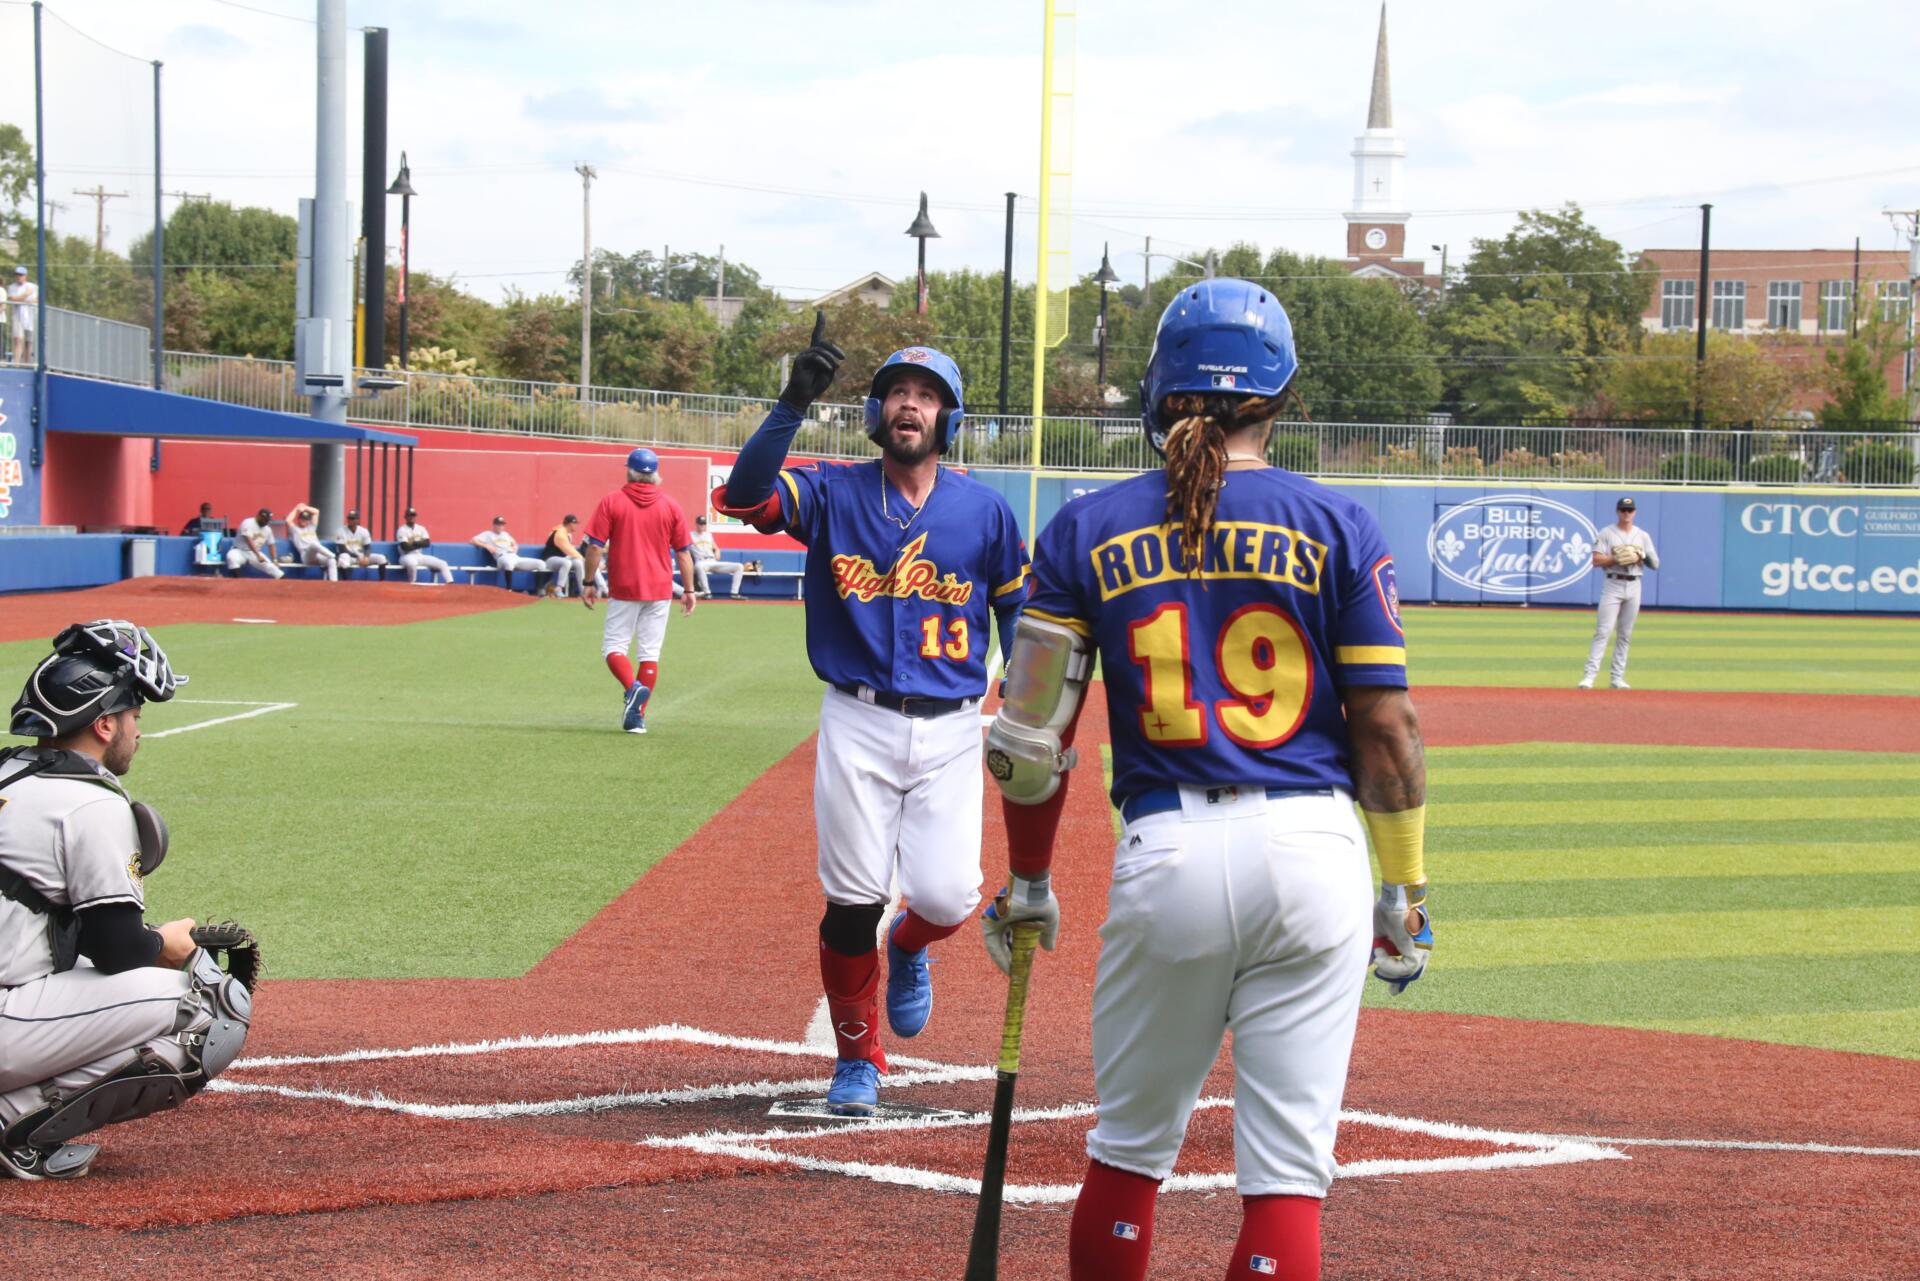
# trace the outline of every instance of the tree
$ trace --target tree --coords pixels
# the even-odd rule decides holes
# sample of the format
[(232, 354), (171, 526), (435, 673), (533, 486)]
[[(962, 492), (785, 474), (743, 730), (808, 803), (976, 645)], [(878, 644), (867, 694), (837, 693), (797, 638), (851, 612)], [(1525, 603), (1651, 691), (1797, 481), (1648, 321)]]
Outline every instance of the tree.
[(536, 381), (567, 382), (578, 377), (578, 305), (554, 293), (530, 297), (512, 289), (502, 308), (501, 326), (493, 353), (495, 367), (502, 376)]
[(0, 204), (4, 204), (4, 209), (0, 209), (0, 233), (19, 239), (28, 220), (21, 207), (34, 183), (35, 171), (32, 147), (20, 127), (12, 124), (0, 124)]
[[(188, 201), (179, 206), (166, 221), (162, 263), (168, 274), (166, 344), (177, 349), (281, 359), (292, 357), (298, 232), (297, 220), (261, 207), (235, 207), (226, 202)], [(147, 231), (133, 241), (131, 278), (143, 293), (151, 293), (152, 233)]]
[(1710, 427), (1764, 422), (1780, 416), (1806, 381), (1799, 364), (1791, 359), (1790, 345), (1765, 338), (1750, 339), (1721, 332), (1710, 332), (1705, 365), (1696, 373), (1694, 336), (1683, 333), (1646, 334), (1637, 352), (1619, 352), (1604, 370), (1601, 405), (1609, 416), (1676, 421), (1691, 419), (1697, 387), (1704, 420)]
[[(986, 273), (966, 270), (928, 273), (930, 343), (951, 355), (961, 368), (966, 397), (973, 413), (997, 409), (1000, 374), (1000, 330), (1002, 311), (1002, 275), (997, 272)], [(1031, 399), (1031, 370), (1034, 305), (1033, 289), (1016, 287), (1012, 315), (1012, 367), (1009, 373), (1009, 411), (1029, 406)], [(915, 316), (915, 291), (903, 288), (895, 293), (890, 311), (895, 316)]]
[[(500, 309), (459, 289), (455, 280), (421, 272), (408, 272), (408, 341), (410, 350), (430, 347), (453, 348), (474, 358), (479, 374), (495, 377), (504, 371), (495, 353), (504, 331), (505, 319)], [(398, 269), (389, 267), (385, 299), (385, 328), (388, 368), (397, 367), (399, 351)]]
[(1584, 351), (1586, 332), (1578, 314), (1541, 297), (1519, 301), (1502, 296), (1487, 300), (1468, 292), (1450, 297), (1446, 306), (1435, 312), (1435, 331), (1452, 358), (1446, 378), (1449, 403), (1461, 415), (1514, 417), (1567, 415), (1585, 398), (1598, 366)]
[[(642, 298), (629, 307), (596, 307), (594, 317), (592, 378), (596, 385), (702, 392), (711, 390), (719, 328), (710, 315), (697, 305)], [(577, 366), (579, 344), (577, 332), (571, 336), (570, 345)]]
[(1890, 389), (1885, 372), (1890, 363), (1900, 358), (1906, 349), (1903, 329), (1892, 323), (1871, 319), (1863, 315), (1860, 331), (1843, 344), (1827, 351), (1823, 382), (1831, 401), (1819, 414), (1822, 427), (1829, 430), (1871, 430), (1892, 422), (1907, 422), (1907, 406)]
[(764, 355), (761, 347), (770, 332), (785, 327), (793, 314), (785, 304), (768, 292), (762, 291), (747, 297), (733, 325), (721, 333), (714, 354), (714, 390), (721, 394), (771, 398), (779, 393), (779, 362)]
[[(900, 348), (917, 345), (937, 345), (930, 318), (907, 312), (882, 311), (859, 301), (850, 301), (824, 307), (827, 319), (826, 335), (847, 354), (837, 381), (823, 399), (830, 402), (858, 404), (865, 398), (873, 374), (887, 357)], [(776, 363), (807, 349), (814, 318), (811, 308), (792, 315), (786, 324), (767, 332), (759, 345), (762, 358)]]
[[(626, 304), (643, 297), (683, 302), (716, 297), (720, 271), (718, 257), (698, 253), (674, 254), (668, 270), (663, 270), (661, 259), (646, 248), (627, 255), (599, 248), (594, 252), (595, 302)], [(758, 272), (744, 263), (728, 262), (725, 267), (725, 296), (748, 298), (765, 292)], [(568, 281), (578, 290), (583, 274), (579, 260), (569, 270)]]

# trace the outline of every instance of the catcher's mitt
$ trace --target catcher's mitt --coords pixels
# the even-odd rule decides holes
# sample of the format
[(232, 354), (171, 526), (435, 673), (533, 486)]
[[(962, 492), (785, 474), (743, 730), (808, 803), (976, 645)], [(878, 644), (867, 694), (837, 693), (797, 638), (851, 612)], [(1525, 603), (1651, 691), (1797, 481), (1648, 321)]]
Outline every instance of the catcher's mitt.
[(264, 959), (258, 942), (249, 930), (235, 922), (227, 921), (197, 925), (189, 932), (192, 941), (207, 952), (236, 980), (252, 993), (265, 970)]
[(1637, 547), (1631, 544), (1623, 544), (1613, 549), (1613, 556), (1616, 565), (1624, 567), (1639, 564), (1642, 559), (1642, 553)]

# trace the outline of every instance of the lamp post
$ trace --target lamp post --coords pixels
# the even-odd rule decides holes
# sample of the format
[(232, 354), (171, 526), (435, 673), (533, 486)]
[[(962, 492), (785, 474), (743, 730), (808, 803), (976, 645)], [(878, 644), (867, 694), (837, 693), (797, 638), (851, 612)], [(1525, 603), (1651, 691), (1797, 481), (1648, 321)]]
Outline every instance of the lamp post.
[(410, 172), (406, 154), (403, 150), (398, 175), (387, 190), (388, 195), (399, 195), (402, 199), (401, 242), (401, 270), (397, 299), (399, 310), (399, 362), (401, 370), (408, 368), (408, 287), (410, 240), (410, 200), (415, 191), (410, 182)]
[(1435, 244), (1431, 246), (1432, 250), (1440, 254), (1440, 265), (1439, 300), (1444, 303), (1447, 289), (1448, 245)]
[(917, 240), (918, 252), (917, 289), (917, 315), (927, 315), (928, 303), (926, 280), (926, 241), (930, 238), (939, 238), (940, 234), (934, 229), (928, 214), (928, 196), (923, 190), (920, 194), (918, 213), (912, 224), (905, 233)]
[(1108, 335), (1107, 326), (1107, 313), (1109, 293), (1119, 284), (1119, 279), (1110, 262), (1109, 245), (1103, 243), (1103, 257), (1101, 266), (1094, 278), (1094, 283), (1100, 286), (1100, 304), (1098, 324), (1098, 344), (1097, 383), (1101, 387), (1103, 400), (1105, 395)]

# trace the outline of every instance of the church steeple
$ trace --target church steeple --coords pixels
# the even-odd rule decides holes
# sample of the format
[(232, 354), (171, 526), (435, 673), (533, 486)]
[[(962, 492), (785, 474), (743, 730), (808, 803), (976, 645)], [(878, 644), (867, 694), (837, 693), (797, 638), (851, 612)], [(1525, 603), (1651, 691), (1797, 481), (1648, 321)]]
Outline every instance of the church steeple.
[(1389, 62), (1385, 2), (1381, 7), (1373, 74), (1368, 120), (1368, 130), (1390, 130), (1392, 126), (1392, 112), (1389, 76)]
[(1366, 131), (1356, 138), (1354, 150), (1354, 202), (1346, 216), (1348, 223), (1348, 257), (1355, 270), (1368, 274), (1387, 273), (1404, 276), (1419, 265), (1403, 261), (1408, 215), (1402, 185), (1402, 171), (1406, 148), (1393, 125), (1387, 29), (1386, 6), (1382, 3), (1375, 49)]

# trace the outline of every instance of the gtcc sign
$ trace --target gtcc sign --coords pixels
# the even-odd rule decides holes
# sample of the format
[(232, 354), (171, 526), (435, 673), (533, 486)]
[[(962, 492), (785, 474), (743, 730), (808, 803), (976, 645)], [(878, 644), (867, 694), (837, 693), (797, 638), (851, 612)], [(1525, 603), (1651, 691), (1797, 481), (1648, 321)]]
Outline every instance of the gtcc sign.
[(1753, 502), (1743, 506), (1740, 516), (1741, 527), (1752, 534), (1797, 534), (1814, 537), (1832, 536), (1853, 537), (1859, 533), (1860, 511), (1859, 506), (1790, 502)]
[(1534, 495), (1508, 494), (1477, 498), (1445, 510), (1431, 525), (1426, 545), (1433, 564), (1448, 579), (1479, 592), (1519, 597), (1549, 593), (1578, 581), (1588, 573), (1597, 529), (1584, 514), (1565, 504)]

